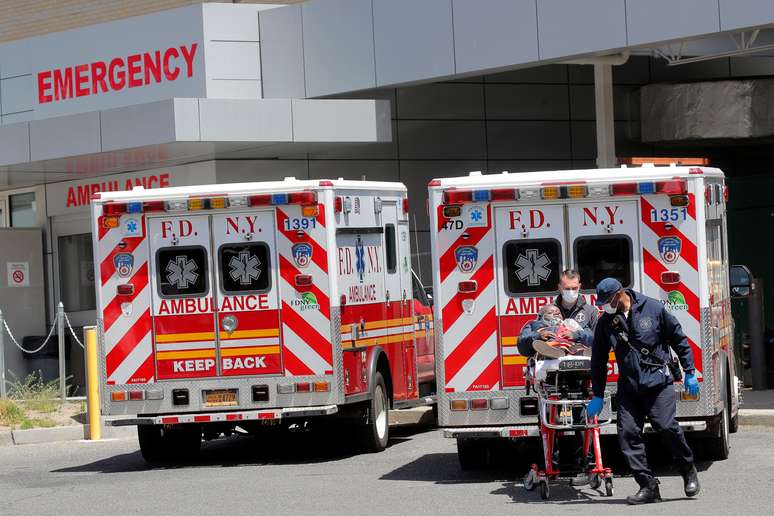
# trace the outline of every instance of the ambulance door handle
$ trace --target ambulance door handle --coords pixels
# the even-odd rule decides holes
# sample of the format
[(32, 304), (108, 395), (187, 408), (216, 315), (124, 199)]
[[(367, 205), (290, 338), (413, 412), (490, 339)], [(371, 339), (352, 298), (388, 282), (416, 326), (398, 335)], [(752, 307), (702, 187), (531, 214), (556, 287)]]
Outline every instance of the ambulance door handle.
[(390, 303), (390, 292), (391, 291), (387, 290), (386, 295), (386, 302)]
[(402, 293), (402, 303), (405, 305), (407, 301), (407, 293), (405, 289), (404, 289)]

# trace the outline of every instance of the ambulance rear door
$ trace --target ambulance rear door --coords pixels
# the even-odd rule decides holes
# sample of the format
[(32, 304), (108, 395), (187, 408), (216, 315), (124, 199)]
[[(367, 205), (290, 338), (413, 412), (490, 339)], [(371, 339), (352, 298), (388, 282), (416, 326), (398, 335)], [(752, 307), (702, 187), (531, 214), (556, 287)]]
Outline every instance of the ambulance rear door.
[(277, 375), (283, 372), (280, 339), (280, 327), (276, 256), (274, 209), (250, 212), (216, 214), (212, 216), (213, 242), (218, 310), (217, 316), (219, 344), (219, 370), (223, 376), (256, 375)]
[(520, 356), (517, 347), (518, 337), (524, 325), (535, 318), (538, 311), (543, 305), (553, 302), (557, 283), (567, 261), (568, 252), (565, 243), (565, 208), (563, 204), (538, 204), (522, 206), (495, 206), (494, 211), (496, 234), (497, 283), (502, 375), (503, 388), (523, 387), (526, 357)]

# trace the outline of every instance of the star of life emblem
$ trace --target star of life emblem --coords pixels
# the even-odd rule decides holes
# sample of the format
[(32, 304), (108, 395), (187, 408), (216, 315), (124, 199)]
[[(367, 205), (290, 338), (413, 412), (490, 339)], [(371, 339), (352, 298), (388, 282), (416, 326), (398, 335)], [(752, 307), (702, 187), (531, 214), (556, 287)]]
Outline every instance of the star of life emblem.
[(186, 289), (192, 284), (196, 282), (199, 276), (197, 272), (198, 266), (194, 260), (190, 260), (185, 256), (177, 256), (167, 263), (166, 269), (167, 275), (166, 277), (168, 282), (178, 289)]
[(552, 262), (545, 253), (538, 254), (538, 249), (527, 249), (525, 254), (520, 254), (515, 263), (517, 267), (516, 274), (517, 278), (522, 282), (527, 281), (528, 286), (539, 286), (541, 282), (547, 280), (552, 271), (548, 267)]
[(241, 250), (237, 256), (232, 256), (229, 262), (229, 275), (234, 281), (238, 281), (242, 285), (250, 285), (252, 281), (258, 279), (262, 271), (260, 268), (261, 263), (257, 256), (253, 255), (247, 250)]
[(365, 264), (363, 243), (359, 235), (356, 242), (355, 252), (356, 262), (356, 268), (360, 283), (364, 281)]

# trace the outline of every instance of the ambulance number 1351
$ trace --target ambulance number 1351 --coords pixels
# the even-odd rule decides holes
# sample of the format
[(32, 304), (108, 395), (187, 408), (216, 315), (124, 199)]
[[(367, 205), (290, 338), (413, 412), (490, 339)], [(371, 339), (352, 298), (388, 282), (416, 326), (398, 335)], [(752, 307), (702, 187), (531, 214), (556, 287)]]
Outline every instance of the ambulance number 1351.
[(312, 218), (288, 218), (284, 220), (285, 231), (294, 230), (306, 230), (311, 229), (316, 227), (316, 219)]
[(683, 221), (687, 219), (687, 208), (683, 207), (682, 208), (656, 209), (650, 209), (650, 222), (672, 222)]

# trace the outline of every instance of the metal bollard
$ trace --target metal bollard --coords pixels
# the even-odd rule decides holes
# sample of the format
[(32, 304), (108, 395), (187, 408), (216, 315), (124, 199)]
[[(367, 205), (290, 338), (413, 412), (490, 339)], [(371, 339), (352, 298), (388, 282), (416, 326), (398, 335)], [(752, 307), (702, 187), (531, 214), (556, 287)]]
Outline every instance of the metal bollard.
[(94, 326), (84, 327), (85, 347), (85, 362), (87, 385), (87, 400), (90, 440), (101, 440), (101, 434), (100, 401), (99, 397), (100, 391), (97, 352), (98, 354), (96, 327)]
[(66, 401), (66, 369), (65, 346), (64, 319), (64, 309), (63, 304), (61, 301), (58, 305), (57, 314), (58, 349), (59, 374), (60, 390), (60, 394), (62, 401)]
[(0, 398), (7, 398), (6, 385), (6, 374), (4, 356), (4, 333), (5, 335), (4, 320), (2, 310), (0, 310)]

